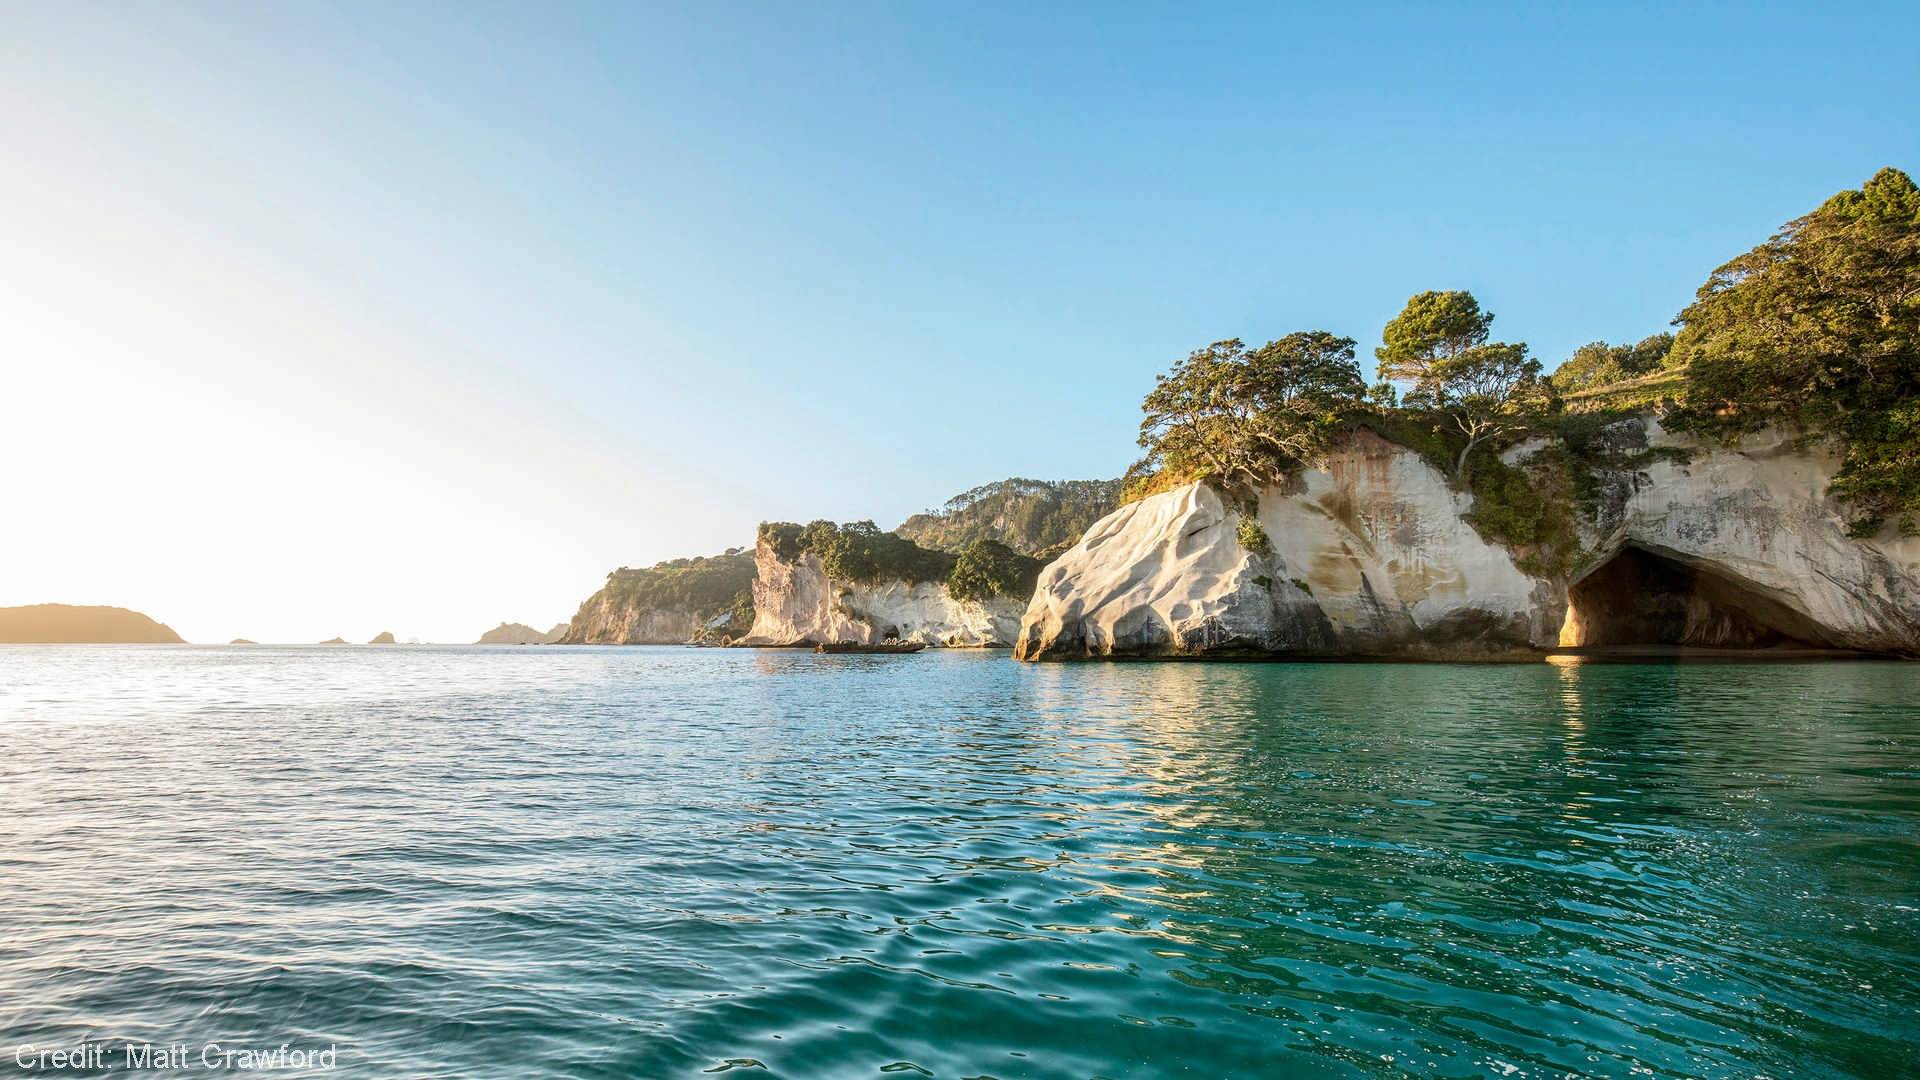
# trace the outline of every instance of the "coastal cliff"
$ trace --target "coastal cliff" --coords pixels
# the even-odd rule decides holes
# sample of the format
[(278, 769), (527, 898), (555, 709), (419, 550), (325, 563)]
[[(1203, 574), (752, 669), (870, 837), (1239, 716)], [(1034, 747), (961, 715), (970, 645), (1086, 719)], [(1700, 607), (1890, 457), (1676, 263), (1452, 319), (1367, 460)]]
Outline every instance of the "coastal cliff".
[(574, 619), (562, 632), (558, 640), (564, 644), (680, 644), (698, 638), (704, 621), (698, 615), (683, 609), (659, 609), (632, 605), (603, 592), (588, 599)]
[[(1848, 516), (1827, 490), (1838, 459), (1776, 433), (1762, 433), (1731, 447), (1667, 433), (1649, 416), (1614, 425), (1617, 465), (1592, 472), (1594, 494), (1571, 513), (1572, 532), (1553, 543), (1510, 545), (1489, 539), (1476, 527), (1475, 496), (1458, 489), (1422, 454), (1361, 428), (1317, 465), (1258, 493), (1257, 504), (1237, 509), (1206, 483), (1189, 484), (1122, 506), (1043, 571), (1019, 631), (1015, 656), (1028, 660), (1102, 656), (1367, 656), (1448, 659), (1523, 657), (1560, 647), (1631, 645), (1797, 646), (1920, 655), (1920, 540), (1891, 533), (1860, 540), (1848, 535)], [(1565, 448), (1539, 438), (1508, 449), (1502, 460), (1519, 469)]]
[(561, 644), (678, 644), (699, 641), (718, 641), (742, 636), (753, 623), (750, 586), (755, 574), (755, 555), (735, 547), (718, 556), (670, 560), (644, 568), (621, 567), (608, 575), (605, 585), (582, 603), (573, 619), (555, 639)]
[[(1011, 572), (1026, 575), (1017, 587), (1007, 583), (977, 588), (978, 597), (955, 596), (955, 583), (973, 580), (963, 574), (948, 580), (957, 564), (965, 570), (969, 556), (956, 557), (920, 548), (892, 534), (873, 531), (870, 522), (838, 529), (825, 522), (803, 530), (818, 536), (823, 525), (829, 543), (839, 542), (825, 554), (805, 547), (799, 526), (764, 525), (754, 555), (757, 571), (752, 590), (755, 617), (751, 631), (740, 644), (774, 646), (849, 641), (870, 644), (893, 638), (949, 647), (1004, 647), (1013, 641), (1020, 625), (1030, 573), (1017, 567)], [(828, 564), (844, 560), (873, 568), (859, 578), (831, 573)], [(849, 557), (845, 544), (866, 544)]]

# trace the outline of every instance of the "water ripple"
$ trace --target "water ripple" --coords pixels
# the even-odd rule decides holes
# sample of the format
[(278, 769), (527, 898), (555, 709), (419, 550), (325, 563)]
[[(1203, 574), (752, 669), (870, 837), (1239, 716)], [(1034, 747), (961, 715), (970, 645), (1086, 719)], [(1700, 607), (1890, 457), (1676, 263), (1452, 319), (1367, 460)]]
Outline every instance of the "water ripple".
[(348, 1075), (433, 1077), (838, 1076), (1899, 1076), (1920, 1050), (1920, 664), (1692, 666), (1016, 665), (989, 653), (887, 658), (665, 649), (0, 648), (0, 1032), (6, 1049), (93, 1039), (337, 1046)]

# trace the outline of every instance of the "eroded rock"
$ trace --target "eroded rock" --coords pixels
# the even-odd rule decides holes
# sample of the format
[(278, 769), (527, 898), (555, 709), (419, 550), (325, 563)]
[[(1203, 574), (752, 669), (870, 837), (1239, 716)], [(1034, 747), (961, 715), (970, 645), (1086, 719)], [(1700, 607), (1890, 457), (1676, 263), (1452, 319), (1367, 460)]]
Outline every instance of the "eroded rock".
[[(1043, 571), (1019, 631), (1015, 654), (1023, 659), (1217, 655), (1489, 658), (1532, 655), (1564, 645), (1665, 644), (1752, 647), (1789, 644), (1920, 655), (1920, 539), (1887, 535), (1865, 540), (1848, 536), (1844, 508), (1826, 492), (1838, 459), (1775, 433), (1729, 448), (1670, 434), (1649, 418), (1628, 422), (1609, 435), (1635, 463), (1597, 476), (1600, 497), (1580, 521), (1582, 554), (1568, 573), (1526, 568), (1507, 547), (1482, 537), (1467, 519), (1473, 500), (1419, 455), (1363, 430), (1320, 466), (1261, 493), (1254, 511), (1272, 552), (1250, 552), (1239, 539), (1240, 515), (1209, 486), (1196, 483), (1119, 508)], [(1507, 452), (1510, 465), (1547, 445), (1523, 445)]]

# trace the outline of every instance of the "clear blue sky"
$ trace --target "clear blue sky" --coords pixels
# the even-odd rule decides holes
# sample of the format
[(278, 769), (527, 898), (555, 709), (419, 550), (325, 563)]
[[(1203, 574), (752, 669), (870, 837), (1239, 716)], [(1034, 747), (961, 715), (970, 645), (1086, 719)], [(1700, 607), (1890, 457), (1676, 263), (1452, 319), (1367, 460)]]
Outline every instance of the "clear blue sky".
[[(40, 231), (11, 251), (15, 303), (45, 324), (0, 343), (0, 362), (40, 372), (39, 440), (71, 431), (128, 459), (174, 440), (272, 462), (329, 497), (245, 514), (261, 477), (210, 470), (178, 472), (178, 517), (157, 522), (185, 548), (238, 541), (315, 568), (378, 537), (378, 551), (314, 590), (338, 607), (288, 635), (395, 631), (459, 637), (444, 597), (498, 579), (466, 619), (563, 619), (607, 568), (745, 543), (760, 518), (898, 519), (983, 480), (1115, 476), (1131, 460), (1138, 402), (1157, 370), (1204, 342), (1321, 327), (1358, 338), (1368, 361), (1382, 325), (1412, 291), (1467, 287), (1498, 315), (1496, 336), (1530, 342), (1549, 367), (1585, 340), (1631, 340), (1662, 329), (1712, 267), (1881, 165), (1920, 168), (1920, 6), (1716, 6), (1406, 5), (1322, 14), (1219, 5), (863, 5), (43, 4), (0, 12), (0, 130), (12, 152), (0, 211)], [(0, 600), (112, 598), (181, 566), (178, 553), (99, 585), (100, 549), (83, 549), (69, 575), (0, 581)], [(112, 506), (120, 472), (55, 463), (55, 487)], [(9, 572), (45, 574), (70, 543), (16, 550)], [(129, 386), (105, 435), (81, 397)], [(207, 637), (242, 633), (264, 616), (243, 610), (193, 626)], [(225, 562), (186, 575), (202, 589)], [(186, 603), (187, 584), (150, 602)]]

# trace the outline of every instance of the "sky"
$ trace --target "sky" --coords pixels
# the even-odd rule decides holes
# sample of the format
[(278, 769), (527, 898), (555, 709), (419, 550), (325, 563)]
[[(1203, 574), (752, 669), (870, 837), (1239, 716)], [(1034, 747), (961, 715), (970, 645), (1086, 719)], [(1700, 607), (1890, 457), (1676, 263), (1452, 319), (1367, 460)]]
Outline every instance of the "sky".
[(1206, 342), (1323, 328), (1356, 338), (1368, 365), (1382, 326), (1414, 291), (1466, 287), (1496, 314), (1495, 337), (1528, 342), (1549, 368), (1587, 340), (1631, 341), (1663, 329), (1712, 268), (1883, 165), (1920, 169), (1920, 5), (1781, 5), (1360, 5), (1314, 12), (1265, 5), (77, 3), (0, 4), (0, 508), (0, 603), (106, 603), (141, 609), (193, 640), (472, 639), (500, 621), (563, 622), (611, 569), (750, 544), (759, 520), (899, 520), (984, 481), (1116, 477), (1134, 457), (1139, 402), (1157, 372)]

